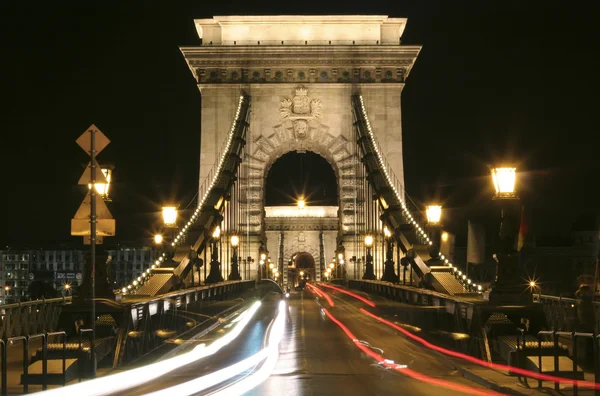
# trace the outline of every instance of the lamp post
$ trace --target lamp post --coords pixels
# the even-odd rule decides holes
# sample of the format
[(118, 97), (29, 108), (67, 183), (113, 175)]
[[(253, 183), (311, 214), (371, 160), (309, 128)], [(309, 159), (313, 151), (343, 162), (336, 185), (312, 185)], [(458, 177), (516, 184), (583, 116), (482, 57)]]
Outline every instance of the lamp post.
[(391, 282), (395, 282), (399, 281), (399, 276), (395, 274), (394, 267), (393, 255), (394, 243), (391, 232), (386, 225), (384, 228), (384, 235), (386, 243), (386, 260), (384, 264), (384, 274), (382, 278), (383, 281)]
[(440, 260), (441, 231), (442, 205), (432, 204), (426, 207), (427, 227), (431, 241), (429, 249), (430, 260), (428, 260), (428, 266), (438, 266), (444, 264)]
[[(107, 183), (94, 183), (96, 193), (106, 202), (111, 202), (109, 195), (109, 191), (112, 177), (112, 173), (115, 167), (111, 165), (101, 165), (101, 171), (105, 177)], [(89, 189), (93, 188), (91, 182), (88, 186)]]
[(375, 280), (376, 278), (374, 272), (373, 262), (373, 258), (371, 254), (371, 250), (373, 243), (373, 235), (365, 235), (364, 242), (367, 250), (366, 254), (365, 273), (362, 279), (369, 280)]
[(232, 253), (231, 272), (229, 276), (229, 280), (242, 280), (239, 272), (238, 259), (237, 251), (239, 244), (239, 237), (236, 235), (232, 235), (230, 240), (232, 248)]
[(491, 174), (496, 193), (493, 199), (499, 203), (501, 208), (501, 221), (498, 242), (495, 249), (496, 269), (496, 276), (491, 288), (489, 299), (491, 304), (512, 304), (524, 302), (529, 304), (532, 296), (523, 292), (521, 284), (521, 274), (518, 257), (514, 247), (516, 232), (515, 222), (512, 222), (509, 213), (512, 206), (519, 201), (515, 188), (516, 182), (516, 167), (496, 167), (491, 169)]
[(429, 231), (431, 240), (433, 241), (432, 246), (435, 253), (431, 254), (432, 258), (437, 258), (439, 254), (439, 249), (441, 236), (440, 233), (441, 228), (442, 206), (440, 205), (433, 204), (427, 206), (426, 209), (427, 224)]
[(216, 226), (214, 230), (212, 235), (211, 242), (211, 254), (210, 271), (208, 276), (205, 281), (205, 283), (215, 283), (224, 281), (221, 271), (221, 265), (219, 261), (218, 243), (219, 243), (221, 231), (220, 226)]
[[(163, 228), (171, 230), (169, 237), (171, 237), (166, 241), (168, 246), (172, 247), (164, 250), (168, 255), (167, 259), (172, 259), (174, 251), (173, 246), (174, 241), (174, 237), (177, 227), (178, 210), (176, 206), (168, 205), (162, 207)], [(163, 243), (165, 238), (162, 234), (161, 237), (155, 236), (155, 242), (159, 240)]]
[(263, 276), (263, 269), (267, 259), (267, 255), (266, 250), (262, 244), (259, 250), (259, 264), (257, 267), (257, 273), (258, 271), (257, 277), (257, 281), (260, 282)]

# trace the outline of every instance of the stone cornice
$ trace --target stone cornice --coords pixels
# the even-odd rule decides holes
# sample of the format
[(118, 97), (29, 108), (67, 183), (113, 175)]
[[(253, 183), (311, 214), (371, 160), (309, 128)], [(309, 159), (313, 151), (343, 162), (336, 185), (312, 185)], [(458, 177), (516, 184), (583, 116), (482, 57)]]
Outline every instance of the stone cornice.
[(219, 64), (240, 66), (262, 64), (285, 64), (290, 66), (297, 65), (307, 66), (313, 63), (317, 65), (326, 64), (358, 64), (369, 61), (381, 64), (388, 62), (394, 65), (399, 61), (413, 63), (421, 50), (421, 46), (387, 45), (372, 46), (348, 45), (298, 46), (285, 46), (209, 46), (179, 47), (186, 60), (192, 66), (197, 66)]
[(410, 71), (420, 51), (420, 46), (383, 45), (375, 46), (355, 46), (326, 45), (322, 46), (218, 46), (184, 47), (180, 48), (192, 72), (199, 83), (232, 83), (297, 82), (313, 83), (317, 82), (340, 83), (404, 82)]

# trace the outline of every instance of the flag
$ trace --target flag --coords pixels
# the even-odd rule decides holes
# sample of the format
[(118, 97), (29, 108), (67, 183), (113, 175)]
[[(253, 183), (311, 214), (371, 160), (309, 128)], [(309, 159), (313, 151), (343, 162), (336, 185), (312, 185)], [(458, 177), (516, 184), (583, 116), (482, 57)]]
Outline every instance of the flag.
[(468, 225), (467, 259), (467, 263), (477, 264), (481, 264), (485, 262), (485, 231), (484, 227), (480, 224), (474, 223), (469, 220)]
[(529, 223), (526, 217), (525, 213), (524, 206), (522, 206), (521, 219), (520, 223), (518, 239), (517, 244), (518, 257), (520, 268), (523, 273), (527, 273), (527, 269), (525, 264), (526, 258), (526, 249), (524, 249), (526, 241), (529, 231)]
[(517, 251), (521, 252), (525, 244), (525, 241), (529, 232), (529, 225), (525, 217), (525, 213), (524, 206), (522, 206), (521, 220), (520, 223), (518, 239), (517, 247)]

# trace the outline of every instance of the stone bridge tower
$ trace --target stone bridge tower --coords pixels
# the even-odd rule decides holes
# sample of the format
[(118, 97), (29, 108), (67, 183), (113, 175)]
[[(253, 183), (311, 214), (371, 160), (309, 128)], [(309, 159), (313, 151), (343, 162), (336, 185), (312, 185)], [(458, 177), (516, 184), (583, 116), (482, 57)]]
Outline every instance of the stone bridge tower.
[(194, 21), (201, 41), (201, 46), (180, 48), (196, 80), (202, 96), (201, 115), (200, 186), (204, 181), (217, 160), (235, 113), (241, 90), (251, 95), (251, 113), (244, 178), (250, 233), (257, 236), (264, 231), (264, 185), (266, 174), (277, 158), (290, 151), (312, 151), (324, 157), (331, 165), (338, 179), (339, 213), (338, 233), (345, 246), (348, 258), (352, 256), (352, 242), (357, 240), (357, 220), (353, 214), (363, 204), (356, 194), (358, 158), (354, 138), (351, 95), (358, 92), (363, 96), (377, 140), (396, 177), (403, 181), (402, 129), (401, 124), (401, 91), (420, 50), (420, 46), (403, 46), (400, 41), (407, 19), (375, 15), (365, 16), (221, 16)]

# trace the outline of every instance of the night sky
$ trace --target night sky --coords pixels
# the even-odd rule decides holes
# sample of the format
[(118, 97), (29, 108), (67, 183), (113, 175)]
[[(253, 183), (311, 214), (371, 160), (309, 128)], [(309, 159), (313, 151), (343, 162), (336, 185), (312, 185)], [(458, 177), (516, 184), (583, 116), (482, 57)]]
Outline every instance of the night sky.
[[(591, 10), (576, 6), (577, 2), (413, 0), (409, 1), (329, 2), (318, 1), (272, 2), (263, 1), (193, 2), (3, 2), (0, 11), (2, 38), (2, 109), (0, 138), (2, 174), (2, 213), (0, 246), (47, 246), (57, 243), (80, 243), (81, 238), (70, 237), (70, 221), (85, 194), (85, 188), (75, 185), (89, 158), (74, 142), (93, 122), (113, 141), (98, 159), (116, 165), (110, 208), (117, 220), (117, 241), (139, 241), (150, 236), (161, 203), (170, 200), (185, 206), (196, 193), (200, 138), (200, 95), (178, 47), (199, 44), (192, 19), (216, 15), (307, 14), (378, 14), (409, 18), (402, 43), (424, 45), (403, 93), (403, 120), (405, 180), (409, 194), (418, 202), (441, 201), (457, 229), (466, 228), (466, 218), (488, 212), (492, 190), (487, 165), (505, 159), (514, 160), (522, 172), (519, 192), (524, 203), (534, 210), (534, 230), (561, 233), (576, 214), (596, 212), (600, 204), (597, 113), (598, 75), (592, 47), (594, 26)], [(282, 190), (291, 197), (295, 191), (281, 180)]]

